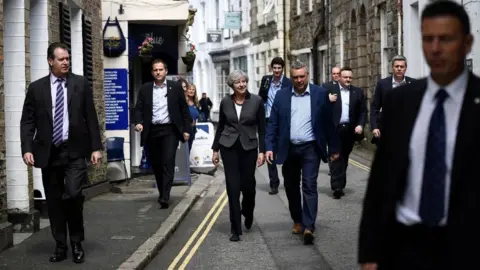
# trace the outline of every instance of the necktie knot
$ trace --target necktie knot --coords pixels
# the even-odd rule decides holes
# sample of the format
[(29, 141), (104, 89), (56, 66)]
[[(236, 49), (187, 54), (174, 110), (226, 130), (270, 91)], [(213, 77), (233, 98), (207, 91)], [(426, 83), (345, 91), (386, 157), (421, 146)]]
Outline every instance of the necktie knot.
[(57, 78), (56, 83), (61, 83), (65, 80), (63, 78)]
[(443, 103), (449, 96), (447, 92), (443, 89), (439, 89), (435, 96), (436, 100), (440, 103)]

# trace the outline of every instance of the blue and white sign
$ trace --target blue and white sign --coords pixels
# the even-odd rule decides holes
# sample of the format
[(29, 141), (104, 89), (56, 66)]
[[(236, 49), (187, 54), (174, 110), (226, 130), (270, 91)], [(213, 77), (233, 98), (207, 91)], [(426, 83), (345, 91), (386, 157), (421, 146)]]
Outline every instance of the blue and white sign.
[(211, 149), (214, 140), (215, 132), (213, 124), (208, 122), (203, 122), (195, 124), (197, 130), (190, 154), (190, 168), (194, 171), (200, 173), (208, 173), (216, 168), (215, 167), (212, 162), (212, 158), (213, 152)]
[(127, 130), (129, 126), (128, 119), (128, 74), (127, 69), (104, 69), (104, 98), (106, 119), (106, 130)]
[(224, 29), (240, 29), (241, 27), (241, 17), (242, 13), (238, 11), (236, 12), (225, 12), (224, 27)]

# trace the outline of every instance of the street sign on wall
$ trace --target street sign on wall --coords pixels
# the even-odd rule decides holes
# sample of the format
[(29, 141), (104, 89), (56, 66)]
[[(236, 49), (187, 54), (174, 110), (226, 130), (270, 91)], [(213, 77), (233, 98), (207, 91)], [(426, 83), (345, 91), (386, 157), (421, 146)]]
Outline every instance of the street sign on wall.
[(225, 15), (224, 25), (224, 29), (240, 29), (241, 27), (241, 12), (226, 12)]
[(128, 74), (127, 69), (104, 69), (104, 94), (105, 112), (106, 130), (127, 130), (129, 126), (128, 119)]
[(218, 43), (220, 43), (222, 38), (222, 31), (207, 31), (207, 42)]

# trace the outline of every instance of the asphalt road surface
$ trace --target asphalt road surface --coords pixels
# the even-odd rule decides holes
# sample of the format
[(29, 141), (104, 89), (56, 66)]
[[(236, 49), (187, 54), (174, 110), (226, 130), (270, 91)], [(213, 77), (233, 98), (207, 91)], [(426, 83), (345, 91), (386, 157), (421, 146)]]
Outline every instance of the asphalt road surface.
[[(254, 225), (250, 231), (244, 231), (241, 242), (229, 242), (230, 228), (227, 200), (224, 185), (224, 174), (220, 173), (204, 195), (190, 212), (169, 241), (146, 268), (151, 270), (166, 269), (263, 269), (297, 269), (346, 270), (359, 269), (356, 260), (357, 234), (362, 202), (369, 168), (353, 161), (348, 169), (346, 196), (339, 200), (333, 199), (329, 184), (329, 178), (327, 174), (328, 164), (322, 164), (318, 180), (319, 206), (315, 236), (315, 246), (304, 246), (301, 237), (291, 234), (292, 223), (287, 206), (287, 201), (282, 184), (278, 195), (269, 195), (268, 174), (266, 166), (262, 166), (256, 173), (257, 185), (257, 192)], [(279, 165), (279, 173), (281, 178), (281, 169)]]

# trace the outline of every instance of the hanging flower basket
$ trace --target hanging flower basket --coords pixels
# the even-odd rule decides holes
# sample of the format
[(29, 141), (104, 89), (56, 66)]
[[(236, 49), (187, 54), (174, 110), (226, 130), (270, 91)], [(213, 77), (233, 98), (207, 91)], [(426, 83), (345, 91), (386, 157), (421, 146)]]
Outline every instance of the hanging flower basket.
[(182, 60), (184, 64), (185, 64), (187, 68), (187, 72), (189, 72), (193, 70), (193, 68), (196, 56), (195, 54), (187, 54), (187, 55), (182, 57)]
[(143, 63), (151, 63), (152, 61), (152, 55), (150, 54), (139, 54), (138, 57), (142, 62)]
[(182, 60), (184, 64), (185, 64), (187, 68), (187, 72), (189, 72), (193, 70), (194, 63), (196, 58), (196, 56), (195, 52), (197, 51), (195, 45), (191, 43), (188, 44), (189, 50), (183, 58), (182, 56)]

